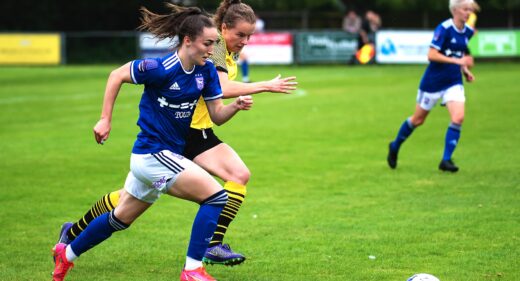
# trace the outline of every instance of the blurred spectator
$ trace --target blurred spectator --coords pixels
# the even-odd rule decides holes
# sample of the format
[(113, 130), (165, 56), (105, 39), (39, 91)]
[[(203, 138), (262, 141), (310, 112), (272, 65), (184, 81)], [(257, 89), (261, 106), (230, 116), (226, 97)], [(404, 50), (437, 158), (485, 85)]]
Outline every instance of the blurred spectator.
[(381, 26), (382, 22), (380, 16), (372, 10), (368, 10), (366, 13), (362, 23), (358, 38), (358, 50), (355, 55), (357, 62), (361, 64), (373, 63), (375, 54), (375, 35)]
[(353, 10), (351, 10), (346, 13), (344, 17), (343, 16), (342, 29), (346, 32), (352, 33), (354, 34), (358, 34), (361, 28), (362, 22), (361, 17)]
[(381, 17), (375, 12), (369, 9), (366, 13), (364, 18), (362, 22), (361, 28), (359, 32), (359, 48), (362, 48), (366, 44), (375, 44), (375, 34), (380, 28), (382, 24)]

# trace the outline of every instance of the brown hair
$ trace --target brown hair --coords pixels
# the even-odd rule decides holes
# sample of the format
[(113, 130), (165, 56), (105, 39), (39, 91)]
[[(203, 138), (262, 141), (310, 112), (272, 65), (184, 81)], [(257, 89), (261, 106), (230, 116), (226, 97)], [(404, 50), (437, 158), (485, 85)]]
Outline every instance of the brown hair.
[(173, 38), (177, 35), (179, 39), (178, 46), (182, 45), (183, 40), (186, 35), (192, 40), (195, 40), (198, 35), (200, 35), (205, 27), (215, 27), (215, 24), (207, 13), (196, 7), (182, 7), (168, 3), (164, 5), (172, 11), (168, 14), (162, 15), (156, 14), (143, 7), (140, 8), (141, 14), (141, 24), (138, 28), (138, 30), (147, 31), (155, 35), (156, 38), (160, 39)]
[(214, 20), (216, 25), (220, 31), (223, 23), (229, 28), (233, 28), (239, 20), (243, 20), (249, 23), (254, 24), (256, 21), (256, 16), (253, 10), (250, 6), (246, 4), (241, 2), (241, 0), (223, 0), (218, 7), (214, 16)]

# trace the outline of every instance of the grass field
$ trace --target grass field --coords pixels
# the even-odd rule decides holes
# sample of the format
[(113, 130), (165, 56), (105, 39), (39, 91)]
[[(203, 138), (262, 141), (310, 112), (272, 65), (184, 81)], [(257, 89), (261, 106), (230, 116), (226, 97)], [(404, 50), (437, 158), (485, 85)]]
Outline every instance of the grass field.
[[(295, 94), (285, 96), (274, 94), (255, 96), (254, 110), (240, 114), (229, 123), (216, 129), (217, 134), (239, 153), (252, 172), (245, 204), (225, 239), (234, 249), (247, 255), (246, 264), (231, 268), (212, 266), (207, 270), (219, 280), (257, 280), (268, 281), (299, 280), (404, 281), (416, 272), (432, 273), (443, 281), (520, 280), (520, 93), (518, 86), (520, 63), (485, 63), (474, 68), (478, 82), (466, 85), (467, 107), (461, 140), (453, 158), (462, 170), (456, 174), (441, 173), (437, 168), (443, 149), (444, 136), (449, 120), (446, 108), (436, 107), (427, 121), (403, 146), (398, 169), (390, 170), (386, 165), (387, 144), (395, 135), (401, 123), (413, 112), (416, 90), (425, 66), (370, 66), (252, 67), (253, 80), (269, 79), (278, 73), (297, 76), (300, 88)], [(125, 85), (117, 101), (111, 137), (103, 147), (95, 144), (92, 129), (99, 116), (106, 78), (113, 66), (66, 66), (62, 67), (0, 67), (0, 280), (49, 280), (53, 267), (50, 252), (63, 222), (77, 219), (102, 195), (121, 186), (128, 171), (130, 151), (138, 129), (135, 124), (141, 86)], [(83, 255), (69, 275), (68, 280), (177, 280), (183, 263), (192, 220), (197, 208), (195, 204), (164, 196), (129, 229)]]

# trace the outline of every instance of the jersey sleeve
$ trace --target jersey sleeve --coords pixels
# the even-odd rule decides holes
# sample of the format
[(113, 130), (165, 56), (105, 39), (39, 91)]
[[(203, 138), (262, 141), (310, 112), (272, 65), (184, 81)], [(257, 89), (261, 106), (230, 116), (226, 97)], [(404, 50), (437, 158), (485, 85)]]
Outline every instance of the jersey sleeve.
[(161, 63), (158, 59), (141, 59), (139, 60), (135, 60), (131, 62), (131, 79), (134, 84), (149, 84), (151, 85), (156, 84), (161, 81), (164, 74), (164, 69)]
[(227, 51), (224, 39), (225, 38), (219, 37), (219, 40), (216, 45), (215, 44), (213, 55), (209, 58), (213, 61), (214, 65), (217, 69), (217, 70), (222, 71), (227, 73), (228, 71), (226, 63), (226, 55)]
[(440, 51), (441, 50), (445, 40), (446, 30), (441, 24), (435, 29), (434, 34), (430, 47), (432, 47)]
[(202, 95), (205, 101), (209, 101), (217, 99), (222, 98), (223, 95), (216, 68), (215, 67), (211, 62), (207, 62), (206, 64), (207, 72), (207, 80), (209, 80), (205, 83)]

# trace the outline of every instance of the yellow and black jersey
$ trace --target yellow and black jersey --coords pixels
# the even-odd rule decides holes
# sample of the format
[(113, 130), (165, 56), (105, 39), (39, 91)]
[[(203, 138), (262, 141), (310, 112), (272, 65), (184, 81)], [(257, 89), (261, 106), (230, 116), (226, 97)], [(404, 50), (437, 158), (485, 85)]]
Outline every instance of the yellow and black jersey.
[[(227, 72), (229, 80), (234, 80), (237, 75), (237, 62), (239, 55), (238, 53), (232, 53), (228, 52), (225, 41), (221, 34), (219, 34), (219, 39), (214, 48), (213, 54), (210, 58), (213, 62), (218, 71)], [(213, 123), (210, 117), (205, 103), (203, 99), (199, 99), (195, 109), (191, 124), (191, 127), (195, 129), (207, 129), (213, 127)]]

